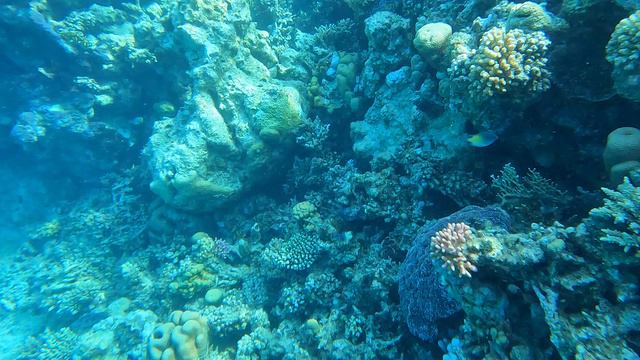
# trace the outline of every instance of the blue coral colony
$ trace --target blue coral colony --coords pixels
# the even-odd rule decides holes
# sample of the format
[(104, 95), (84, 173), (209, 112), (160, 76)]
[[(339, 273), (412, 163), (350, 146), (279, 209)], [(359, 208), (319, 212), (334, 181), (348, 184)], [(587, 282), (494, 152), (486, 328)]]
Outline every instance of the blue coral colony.
[(0, 360), (18, 360), (444, 359), (449, 360), (640, 359), (640, 61), (640, 3), (626, 0), (481, 1), (477, 0), (126, 0), (35, 0), (0, 2), (0, 174), (5, 189), (0, 193)]

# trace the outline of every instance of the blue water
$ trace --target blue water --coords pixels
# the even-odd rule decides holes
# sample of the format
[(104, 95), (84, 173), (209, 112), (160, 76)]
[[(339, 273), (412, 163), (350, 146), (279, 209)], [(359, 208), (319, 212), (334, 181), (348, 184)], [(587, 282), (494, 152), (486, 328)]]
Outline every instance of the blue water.
[(640, 5), (635, 1), (551, 2), (319, 0), (146, 0), (124, 1), (32, 0), (0, 3), (0, 230), (0, 360), (97, 359), (239, 359), (640, 359), (640, 85)]

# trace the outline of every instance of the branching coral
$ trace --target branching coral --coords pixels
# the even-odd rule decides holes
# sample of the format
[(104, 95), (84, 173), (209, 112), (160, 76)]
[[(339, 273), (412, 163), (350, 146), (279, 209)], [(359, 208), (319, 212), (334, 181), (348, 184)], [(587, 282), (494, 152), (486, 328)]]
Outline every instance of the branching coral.
[(613, 77), (616, 90), (621, 95), (635, 101), (640, 101), (640, 11), (637, 11), (619, 22), (614, 31), (607, 46), (607, 59), (613, 66)]
[(550, 85), (549, 78), (550, 74), (546, 67), (547, 60), (546, 53), (550, 42), (543, 32), (538, 31), (530, 33), (526, 33), (519, 29), (507, 30), (495, 26), (483, 34), (478, 49), (472, 52), (469, 68), (469, 75), (472, 80), (469, 89), (476, 97), (490, 97), (495, 95), (515, 92), (538, 93), (545, 91)]
[(464, 223), (449, 223), (447, 227), (437, 232), (431, 239), (431, 254), (434, 259), (436, 258), (443, 262), (442, 266), (447, 268), (451, 271), (457, 273), (459, 277), (465, 276), (471, 278), (471, 271), (475, 272), (477, 269), (474, 263), (474, 255), (468, 252), (468, 244), (472, 241), (471, 234), (471, 228)]
[(625, 252), (632, 250), (640, 251), (640, 188), (632, 185), (627, 177), (618, 187), (617, 191), (605, 188), (602, 189), (606, 196), (603, 207), (593, 209), (589, 214), (597, 220), (614, 223), (609, 228), (602, 228), (603, 235), (600, 240), (622, 246)]
[(511, 164), (505, 164), (499, 175), (492, 175), (492, 187), (497, 191), (497, 195), (500, 201), (500, 205), (522, 220), (533, 221), (543, 221), (550, 214), (558, 212), (559, 206), (567, 197), (566, 193), (558, 189), (557, 185), (548, 179), (544, 178), (541, 174), (534, 169), (529, 169), (526, 175), (521, 177), (516, 170)]
[(319, 239), (313, 235), (295, 233), (286, 239), (276, 238), (272, 239), (264, 254), (265, 257), (270, 263), (279, 268), (294, 270), (303, 270), (309, 268), (316, 259), (320, 249)]

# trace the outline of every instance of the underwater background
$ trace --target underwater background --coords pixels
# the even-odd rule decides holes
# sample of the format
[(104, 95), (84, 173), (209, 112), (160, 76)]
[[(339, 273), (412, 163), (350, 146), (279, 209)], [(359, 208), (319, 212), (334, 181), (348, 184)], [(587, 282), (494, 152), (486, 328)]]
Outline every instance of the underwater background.
[(533, 1), (465, 0), (33, 0), (3, 0), (0, 4), (0, 184), (0, 360), (92, 359), (165, 360), (228, 359), (519, 359), (640, 359), (640, 2), (636, 0), (565, 0)]

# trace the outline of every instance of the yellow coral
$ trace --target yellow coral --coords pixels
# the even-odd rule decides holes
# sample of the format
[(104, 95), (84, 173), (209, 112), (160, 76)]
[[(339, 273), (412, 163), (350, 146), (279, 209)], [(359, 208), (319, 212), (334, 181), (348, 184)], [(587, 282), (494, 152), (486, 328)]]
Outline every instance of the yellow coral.
[(428, 59), (434, 56), (441, 56), (443, 51), (447, 46), (450, 38), (452, 34), (452, 30), (451, 26), (445, 23), (430, 23), (421, 27), (417, 32), (413, 41), (413, 43), (418, 52)]
[(477, 97), (490, 97), (495, 95), (518, 91), (531, 94), (544, 91), (550, 87), (549, 73), (546, 67), (547, 60), (545, 56), (550, 42), (543, 32), (538, 31), (530, 33), (526, 33), (518, 29), (507, 31), (499, 27), (494, 27), (483, 34), (478, 49), (471, 51), (469, 70), (469, 75), (472, 81), (468, 89)]

